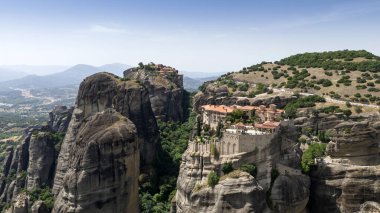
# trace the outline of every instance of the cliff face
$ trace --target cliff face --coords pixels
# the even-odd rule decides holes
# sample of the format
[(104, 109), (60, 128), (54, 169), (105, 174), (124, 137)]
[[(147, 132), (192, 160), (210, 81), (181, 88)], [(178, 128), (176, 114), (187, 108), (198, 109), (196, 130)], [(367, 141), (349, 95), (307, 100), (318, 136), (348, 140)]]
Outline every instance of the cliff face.
[(60, 152), (54, 181), (53, 192), (56, 197), (53, 212), (123, 212), (127, 210), (138, 213), (138, 178), (141, 167), (142, 172), (149, 172), (154, 162), (159, 139), (156, 121), (151, 109), (148, 90), (137, 82), (129, 80), (125, 81), (109, 73), (98, 73), (87, 78), (81, 83), (74, 112)]
[(54, 207), (53, 212), (122, 212), (128, 209), (132, 212), (138, 212), (138, 196), (139, 154), (139, 145), (135, 126), (131, 121), (112, 109), (108, 109), (88, 117), (79, 125), (78, 132), (75, 137), (75, 141), (68, 153), (70, 157), (67, 163), (67, 169), (62, 182), (63, 186), (58, 195)]
[(53, 111), (49, 113), (49, 120), (48, 125), (52, 131), (56, 132), (65, 133), (68, 127), (69, 123), (71, 119), (72, 113), (74, 108), (73, 107), (69, 108), (65, 106), (58, 106), (54, 108)]
[[(217, 213), (222, 212), (263, 212), (266, 206), (265, 201), (265, 191), (252, 176), (242, 171), (241, 173), (232, 178), (227, 178), (221, 181), (215, 186), (211, 188), (206, 186), (200, 189), (194, 189), (189, 198), (188, 203), (182, 203), (176, 207), (176, 212), (190, 212), (194, 213), (199, 212), (213, 212)], [(182, 197), (182, 201), (186, 200)], [(176, 195), (181, 197), (181, 194)]]
[(347, 122), (337, 125), (334, 129), (333, 137), (327, 147), (327, 153), (330, 155), (322, 160), (311, 174), (312, 185), (311, 186), (311, 210), (314, 212), (355, 212), (359, 211), (364, 202), (369, 201), (380, 202), (380, 193), (379, 134), (379, 122), (361, 121), (363, 122)]
[(29, 191), (46, 186), (51, 188), (56, 162), (56, 157), (60, 146), (59, 141), (52, 135), (59, 135), (66, 131), (67, 125), (71, 118), (71, 110), (64, 107), (56, 107), (50, 115), (51, 119), (48, 126), (28, 128), (25, 132), (24, 139), (15, 149), (12, 147), (8, 147), (3, 170), (0, 186), (0, 198), (2, 205), (5, 203), (13, 203), (12, 207), (7, 210), (10, 212), (26, 212), (28, 208), (27, 195), (20, 193), (25, 189)]
[(178, 71), (174, 71), (169, 73), (161, 73), (157, 70), (147, 70), (147, 68), (132, 68), (124, 71), (124, 78), (129, 79), (140, 81), (148, 90), (152, 109), (154, 113), (157, 118), (163, 121), (183, 121), (184, 117), (183, 107), (182, 109), (184, 91), (183, 84), (183, 76), (178, 74)]
[[(188, 148), (184, 154), (181, 163), (179, 176), (177, 180), (177, 190), (173, 212), (260, 212), (272, 210), (282, 212), (303, 212), (308, 202), (309, 188), (310, 184), (309, 177), (300, 173), (287, 173), (277, 165), (281, 163), (291, 170), (297, 170), (299, 163), (299, 156), (292, 154), (299, 151), (295, 142), (297, 135), (293, 125), (290, 123), (284, 123), (278, 132), (264, 140), (251, 145), (258, 147), (252, 152), (235, 154), (231, 155), (221, 155), (217, 157), (209, 151), (196, 151)], [(248, 163), (254, 163), (257, 167), (257, 174), (255, 178), (247, 173), (238, 171), (240, 166)], [(221, 180), (214, 188), (208, 187), (207, 182), (208, 174), (212, 171), (214, 171), (221, 176)], [(223, 163), (231, 162), (235, 170), (232, 174), (224, 175), (221, 170)], [(273, 169), (280, 171), (280, 175), (276, 180), (272, 180)], [(270, 200), (268, 204), (266, 197)]]
[(204, 83), (204, 90), (197, 93), (194, 97), (193, 101), (194, 105), (194, 109), (197, 113), (201, 113), (200, 106), (209, 104), (216, 105), (235, 105), (233, 104), (242, 105), (256, 105), (254, 106), (263, 105), (267, 105), (274, 104), (281, 108), (292, 101), (296, 99), (296, 97), (291, 95), (285, 95), (283, 94), (279, 95), (273, 94), (269, 94), (265, 96), (260, 96), (252, 98), (244, 97), (238, 97), (238, 95), (230, 96), (228, 88), (225, 86), (216, 87), (210, 83)]

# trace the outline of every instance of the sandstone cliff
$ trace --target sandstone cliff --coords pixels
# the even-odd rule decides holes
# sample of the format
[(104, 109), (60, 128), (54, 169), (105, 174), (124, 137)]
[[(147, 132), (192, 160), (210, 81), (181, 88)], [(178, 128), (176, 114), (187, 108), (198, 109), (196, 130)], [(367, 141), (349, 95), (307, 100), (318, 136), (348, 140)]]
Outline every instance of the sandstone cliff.
[[(299, 159), (300, 155), (295, 155), (299, 150), (296, 142), (297, 134), (292, 123), (284, 122), (281, 127), (280, 130), (267, 138), (252, 145), (258, 147), (252, 152), (216, 156), (209, 151), (195, 151), (190, 148), (187, 149), (183, 156), (179, 176), (177, 180), (177, 192), (173, 212), (259, 212), (268, 211), (291, 212), (303, 212), (308, 202), (309, 186), (310, 184), (309, 177), (300, 173), (299, 166)], [(256, 177), (236, 171), (240, 175), (224, 175), (221, 171), (222, 165), (227, 162), (231, 162), (235, 170), (244, 164), (253, 163), (257, 166), (257, 172)], [(212, 170), (221, 176), (221, 181), (213, 188), (207, 186), (207, 179), (208, 175)], [(280, 176), (274, 179), (273, 174), (274, 170), (280, 172)], [(288, 173), (283, 168), (288, 168), (289, 171), (298, 171)], [(280, 168), (279, 164), (284, 165)]]
[(74, 108), (73, 107), (69, 108), (65, 106), (58, 106), (54, 108), (53, 111), (49, 113), (49, 120), (48, 125), (52, 131), (56, 132), (65, 133), (68, 127), (69, 123), (71, 119), (72, 113)]
[(371, 201), (380, 202), (380, 190), (379, 137), (379, 122), (371, 122), (367, 120), (359, 122), (346, 122), (339, 124), (334, 128), (333, 135), (330, 142), (327, 147), (327, 152), (329, 156), (321, 160), (316, 168), (312, 171), (311, 176), (312, 183), (311, 188), (311, 208), (312, 212), (358, 212), (365, 201)]
[(56, 199), (53, 212), (124, 212), (127, 210), (133, 212), (138, 212), (138, 201), (137, 197), (138, 193), (139, 157), (139, 145), (136, 132), (136, 127), (131, 121), (112, 109), (108, 109), (88, 117), (79, 125), (78, 132), (75, 137), (75, 142), (71, 147), (68, 154), (70, 157), (67, 163), (67, 169), (63, 178), (62, 187)]
[(28, 202), (29, 198), (24, 194), (20, 193), (25, 190), (30, 192), (43, 187), (51, 187), (52, 185), (56, 163), (56, 159), (60, 145), (60, 141), (59, 136), (64, 133), (71, 118), (71, 110), (64, 107), (56, 107), (50, 115), (49, 125), (41, 127), (33, 127), (26, 130), (23, 140), (15, 149), (12, 147), (7, 147), (8, 154), (5, 160), (0, 186), (0, 199), (2, 203), (2, 209), (5, 203), (12, 204), (8, 211), (11, 212), (26, 212), (33, 203), (32, 201)]
[(54, 181), (53, 192), (56, 197), (53, 212), (126, 212), (124, 211), (138, 212), (138, 177), (141, 171), (150, 175), (159, 145), (158, 140), (158, 130), (155, 118), (151, 107), (148, 90), (137, 81), (121, 79), (114, 75), (107, 73), (99, 73), (86, 78), (80, 85), (76, 104), (70, 124), (61, 148)]
[(183, 77), (176, 70), (166, 73), (160, 72), (160, 68), (155, 68), (146, 67), (142, 68), (133, 68), (129, 69), (124, 72), (124, 77), (127, 79), (137, 80), (141, 82), (148, 90), (152, 109), (154, 113), (157, 118), (163, 121), (183, 121), (184, 117), (183, 107), (182, 106), (184, 99)]

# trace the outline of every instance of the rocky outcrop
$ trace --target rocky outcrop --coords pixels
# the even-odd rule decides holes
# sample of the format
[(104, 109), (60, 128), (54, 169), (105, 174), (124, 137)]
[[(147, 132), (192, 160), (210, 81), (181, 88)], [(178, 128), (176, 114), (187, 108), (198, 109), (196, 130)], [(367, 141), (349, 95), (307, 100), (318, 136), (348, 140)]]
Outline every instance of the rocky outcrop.
[(183, 76), (178, 74), (178, 71), (174, 70), (169, 73), (162, 73), (158, 70), (149, 70), (146, 68), (132, 68), (124, 71), (124, 78), (129, 79), (136, 80), (140, 82), (148, 89), (149, 93), (150, 101), (152, 109), (154, 113), (157, 118), (163, 121), (183, 121), (184, 117), (183, 106), (184, 91), (183, 84)]
[(276, 212), (287, 213), (299, 213), (304, 212), (308, 203), (309, 199), (309, 194), (310, 180), (308, 176), (304, 175), (279, 175), (274, 182), (271, 190), (271, 194), (270, 198), (273, 206), (273, 208)]
[[(284, 210), (288, 212), (300, 212), (304, 211), (308, 200), (308, 190), (310, 182), (308, 177), (300, 173), (299, 166), (299, 161), (298, 146), (296, 142), (298, 136), (294, 126), (291, 122), (284, 122), (277, 132), (252, 145), (257, 147), (251, 152), (246, 152), (230, 155), (221, 155), (217, 157), (209, 151), (195, 151), (189, 148), (186, 151), (183, 155), (179, 176), (177, 180), (177, 190), (174, 207), (172, 208), (173, 212), (257, 212), (270, 211), (271, 206), (267, 204), (265, 193), (268, 195), (277, 210)], [(254, 163), (257, 168), (257, 173), (256, 177), (243, 175), (237, 179), (226, 178), (230, 174), (222, 176), (221, 168), (226, 162), (231, 162), (234, 168), (238, 170), (241, 165), (249, 163)], [(273, 187), (271, 178), (273, 172), (279, 163), (286, 165), (291, 170), (297, 170), (297, 174), (290, 173), (281, 175)], [(207, 188), (207, 181), (208, 175), (212, 170), (221, 176), (221, 182), (213, 188)]]
[(350, 164), (355, 165), (379, 165), (380, 163), (379, 150), (380, 142), (380, 135), (374, 127), (370, 126), (368, 121), (364, 121), (360, 122), (344, 122), (334, 127), (333, 136), (326, 149), (328, 155), (329, 155), (333, 158), (338, 158), (344, 160)]
[(73, 107), (69, 108), (65, 106), (56, 106), (53, 110), (53, 111), (49, 113), (49, 120), (48, 125), (50, 129), (54, 132), (56, 132), (65, 133), (67, 130), (72, 115)]
[(76, 122), (81, 119), (85, 119), (95, 113), (100, 112), (108, 108), (112, 108), (131, 120), (136, 125), (141, 152), (141, 162), (142, 166), (153, 164), (159, 144), (159, 134), (157, 124), (154, 115), (150, 106), (149, 91), (141, 84), (135, 81), (129, 80), (130, 81), (123, 80), (112, 74), (108, 73), (98, 73), (87, 78), (81, 83), (78, 94), (76, 103), (76, 107), (82, 114), (76, 113), (77, 118)]
[(277, 107), (282, 108), (287, 104), (296, 99), (296, 96), (281, 94), (269, 94), (252, 98), (232, 96), (228, 95), (228, 88), (225, 86), (216, 87), (212, 84), (207, 84), (206, 82), (205, 90), (199, 92), (194, 96), (193, 103), (193, 107), (196, 112), (199, 113), (201, 112), (200, 106), (209, 104), (214, 105), (233, 105), (235, 104), (244, 106), (247, 105), (251, 105), (255, 106), (262, 105), (268, 106), (271, 104), (275, 104)]
[(56, 199), (53, 212), (66, 212), (70, 211), (81, 212), (123, 212), (127, 210), (133, 212), (138, 212), (138, 178), (141, 170), (148, 174), (153, 165), (158, 147), (158, 130), (155, 118), (151, 108), (148, 89), (136, 81), (121, 79), (114, 75), (107, 73), (98, 73), (85, 79), (80, 86), (76, 103), (71, 122), (62, 145), (58, 160), (53, 189)]
[(225, 180), (221, 180), (218, 184), (213, 187), (209, 187), (206, 185), (198, 187), (201, 189), (195, 189), (189, 198), (189, 202), (179, 206), (176, 210), (176, 212), (206, 212), (215, 213), (224, 212), (228, 213), (241, 212), (263, 212), (266, 206), (265, 201), (265, 191), (252, 176), (242, 171), (241, 173), (231, 178), (226, 178)]
[(54, 207), (53, 212), (123, 212), (127, 210), (133, 212), (138, 212), (138, 187), (139, 165), (139, 143), (137, 137), (136, 127), (131, 121), (112, 109), (108, 109), (88, 117), (79, 126), (78, 133), (75, 137), (75, 142), (69, 151), (70, 160), (67, 163), (67, 171), (63, 178), (63, 186), (58, 195)]
[(379, 122), (369, 120), (358, 122), (345, 122), (336, 126), (333, 131), (333, 137), (327, 147), (328, 156), (319, 161), (318, 165), (311, 173), (311, 210), (314, 212), (356, 212), (360, 210), (360, 205), (367, 201), (380, 202), (380, 190), (379, 137)]
[(361, 204), (366, 201), (373, 201), (380, 202), (380, 181), (378, 177), (380, 176), (380, 166), (358, 166), (346, 164), (332, 163), (324, 165), (320, 165), (317, 170), (312, 172), (311, 178), (312, 182), (311, 189), (311, 208), (312, 212), (354, 212), (359, 211)]
[[(2, 204), (12, 202), (17, 199), (20, 200), (18, 195), (25, 189), (31, 190), (43, 187), (51, 187), (56, 163), (57, 151), (60, 147), (60, 143), (59, 139), (53, 137), (54, 134), (61, 135), (65, 132), (67, 128), (64, 123), (70, 121), (71, 117), (70, 110), (57, 110), (60, 109), (68, 109), (63, 107), (57, 107), (50, 115), (51, 119), (48, 125), (40, 127), (38, 126), (27, 128), (24, 132), (23, 140), (16, 148), (10, 147), (7, 148), (7, 155), (3, 167), (2, 177), (0, 183), (0, 199)], [(13, 205), (8, 211), (13, 211), (14, 208), (19, 209), (19, 207)], [(26, 206), (27, 210), (30, 206)]]
[(368, 201), (364, 203), (360, 206), (360, 211), (357, 213), (376, 213), (380, 212), (380, 204), (376, 202), (370, 201)]
[(44, 202), (40, 201), (36, 201), (31, 208), (31, 213), (50, 213), (50, 211)]
[(26, 185), (28, 190), (36, 188), (40, 188), (43, 186), (51, 186), (54, 175), (55, 164), (56, 158), (55, 160), (56, 151), (54, 145), (54, 140), (50, 132), (39, 132), (31, 136), (29, 144), (29, 164), (27, 170), (27, 183)]
[(4, 212), (9, 213), (28, 213), (28, 198), (26, 193), (24, 192), (19, 194), (18, 194), (10, 208), (9, 208)]

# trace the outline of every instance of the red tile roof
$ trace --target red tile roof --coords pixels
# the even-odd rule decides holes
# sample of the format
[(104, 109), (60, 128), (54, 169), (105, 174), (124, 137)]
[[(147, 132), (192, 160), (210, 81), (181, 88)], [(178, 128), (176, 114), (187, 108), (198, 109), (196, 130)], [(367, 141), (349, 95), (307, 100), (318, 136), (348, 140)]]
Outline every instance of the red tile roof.
[(270, 129), (274, 129), (278, 127), (280, 123), (281, 122), (267, 121), (261, 124), (255, 124), (256, 129), (257, 128)]

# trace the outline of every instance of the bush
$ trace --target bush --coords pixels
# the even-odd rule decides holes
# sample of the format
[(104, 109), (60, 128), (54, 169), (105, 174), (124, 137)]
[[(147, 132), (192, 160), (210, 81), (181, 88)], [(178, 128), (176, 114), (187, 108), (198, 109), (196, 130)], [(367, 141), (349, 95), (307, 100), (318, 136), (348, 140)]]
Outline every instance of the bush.
[(317, 81), (317, 84), (320, 84), (324, 87), (328, 87), (333, 85), (331, 81), (327, 79), (321, 79)]
[(257, 173), (257, 168), (255, 164), (243, 164), (242, 166), (241, 164), (240, 170), (244, 171), (248, 173), (254, 177), (256, 177)]
[(343, 110), (344, 115), (348, 118), (349, 117), (352, 115), (352, 111), (349, 109), (345, 109), (347, 110)]
[(362, 108), (358, 106), (354, 106), (356, 107), (354, 109), (356, 113), (360, 113), (363, 112)]
[(285, 106), (285, 117), (294, 118), (296, 112), (298, 108), (313, 107), (314, 107), (316, 102), (325, 102), (325, 99), (322, 97), (315, 95), (311, 95), (313, 96), (310, 96), (299, 98), (297, 100), (290, 103)]
[(325, 155), (326, 144), (316, 143), (314, 143), (309, 146), (309, 148), (302, 154), (301, 168), (304, 173), (309, 173), (310, 171), (310, 166), (313, 165), (314, 165), (314, 159), (318, 157), (321, 157)]
[(232, 163), (231, 162), (223, 164), (222, 169), (223, 173), (226, 174), (227, 174), (233, 171), (234, 170), (233, 167)]
[(30, 190), (27, 190), (27, 194), (29, 195), (30, 202), (33, 203), (38, 200), (39, 200), (43, 201), (50, 210), (53, 208), (54, 202), (54, 197), (51, 191), (51, 188), (47, 187), (39, 188), (34, 188)]
[(219, 180), (219, 178), (217, 174), (213, 171), (211, 171), (208, 175), (208, 186), (213, 187), (218, 184)]

